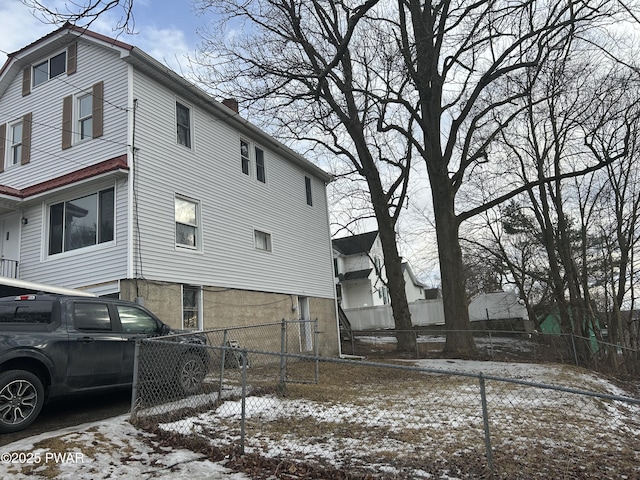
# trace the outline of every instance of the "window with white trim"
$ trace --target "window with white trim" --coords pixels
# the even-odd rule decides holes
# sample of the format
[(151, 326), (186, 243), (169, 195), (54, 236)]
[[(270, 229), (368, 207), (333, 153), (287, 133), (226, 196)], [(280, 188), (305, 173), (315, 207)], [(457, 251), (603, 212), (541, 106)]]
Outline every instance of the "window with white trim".
[(182, 287), (182, 308), (183, 312), (182, 319), (182, 328), (188, 330), (195, 330), (200, 328), (200, 288), (184, 285)]
[(250, 175), (250, 166), (249, 147), (249, 143), (243, 140), (240, 140), (240, 146), (241, 166), (242, 172), (246, 175)]
[(189, 107), (179, 102), (176, 102), (176, 115), (177, 137), (177, 143), (191, 149), (191, 112)]
[(266, 183), (266, 177), (265, 164), (264, 151), (256, 146), (255, 148), (255, 154), (256, 174), (256, 178), (259, 182)]
[(38, 64), (33, 66), (33, 72), (32, 79), (34, 87), (43, 83), (66, 72), (67, 61), (66, 60), (66, 51), (49, 58), (46, 60)]
[(89, 93), (81, 95), (77, 99), (77, 128), (78, 140), (83, 140), (87, 138), (92, 138), (93, 126), (93, 95)]
[(114, 188), (110, 188), (72, 200), (49, 205), (48, 255), (52, 255), (113, 241), (114, 237), (114, 225), (115, 203)]
[(197, 249), (199, 248), (198, 232), (199, 218), (199, 203), (193, 200), (184, 197), (176, 196), (175, 199), (175, 242), (176, 246)]
[(24, 125), (22, 121), (19, 121), (15, 123), (10, 125), (10, 133), (9, 140), (10, 144), (9, 153), (9, 157), (7, 162), (7, 166), (11, 166), (13, 165), (20, 164), (22, 156), (22, 151), (23, 127)]
[(255, 248), (259, 250), (271, 252), (272, 248), (271, 239), (271, 234), (258, 230), (254, 230), (254, 234)]
[(306, 201), (307, 205), (311, 206), (313, 205), (312, 194), (311, 181), (310, 177), (305, 176), (305, 185)]

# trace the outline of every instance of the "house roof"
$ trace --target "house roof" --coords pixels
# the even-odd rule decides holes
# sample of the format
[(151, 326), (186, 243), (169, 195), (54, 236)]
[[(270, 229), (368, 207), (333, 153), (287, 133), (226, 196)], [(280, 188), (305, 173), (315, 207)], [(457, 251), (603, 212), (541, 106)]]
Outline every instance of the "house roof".
[(378, 235), (378, 230), (356, 235), (334, 239), (332, 241), (333, 247), (339, 252), (344, 255), (351, 255), (370, 252), (374, 242)]
[(405, 270), (409, 275), (411, 280), (415, 286), (423, 288), (423, 289), (426, 288), (424, 284), (419, 281), (414, 274), (410, 265), (408, 262), (403, 262), (402, 265), (402, 270), (404, 274)]
[(140, 49), (131, 45), (81, 27), (77, 27), (67, 23), (58, 29), (15, 52), (9, 54), (7, 60), (0, 70), (0, 96), (4, 93), (13, 79), (22, 69), (38, 59), (45, 53), (49, 53), (80, 38), (87, 40), (118, 51), (122, 60), (132, 65), (140, 71), (195, 104), (212, 115), (227, 122), (242, 133), (251, 137), (279, 154), (305, 171), (327, 183), (333, 180), (332, 176), (293, 150), (281, 143), (240, 116), (237, 112), (217, 101), (207, 93), (187, 80)]
[(117, 171), (129, 171), (126, 156), (119, 156), (81, 169), (37, 184), (21, 189), (17, 189), (9, 187), (0, 184), (0, 197), (7, 197), (19, 199), (24, 199), (62, 187), (91, 178)]

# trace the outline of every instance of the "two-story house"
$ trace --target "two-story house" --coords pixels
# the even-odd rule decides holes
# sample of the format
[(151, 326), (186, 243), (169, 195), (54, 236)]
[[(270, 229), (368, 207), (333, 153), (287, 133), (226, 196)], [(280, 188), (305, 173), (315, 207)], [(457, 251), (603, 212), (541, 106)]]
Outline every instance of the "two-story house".
[(326, 191), (331, 176), (241, 117), (233, 100), (220, 103), (136, 47), (69, 24), (10, 55), (0, 71), (0, 223), (1, 275), (140, 301), (174, 327), (202, 329), (262, 323), (294, 318), (318, 318), (321, 335), (320, 350), (322, 354), (337, 354), (337, 326)]
[[(378, 231), (372, 231), (364, 233), (333, 239), (334, 271), (339, 302), (343, 309), (388, 305), (390, 302), (382, 247)], [(409, 263), (403, 262), (402, 267), (405, 284), (405, 289), (408, 302), (426, 299), (426, 287), (416, 278)]]

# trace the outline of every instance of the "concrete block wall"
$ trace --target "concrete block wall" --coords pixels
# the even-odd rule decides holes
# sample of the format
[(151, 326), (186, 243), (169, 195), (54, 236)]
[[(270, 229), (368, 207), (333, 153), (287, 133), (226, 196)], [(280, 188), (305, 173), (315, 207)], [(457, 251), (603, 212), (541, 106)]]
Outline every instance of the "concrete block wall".
[[(206, 285), (202, 290), (203, 318), (203, 330), (259, 325), (279, 322), (283, 319), (290, 320), (299, 318), (297, 296), (275, 293), (230, 289)], [(180, 284), (129, 279), (120, 281), (120, 298), (134, 301), (139, 297), (143, 298), (144, 305), (172, 328), (181, 328), (182, 320), (182, 289)], [(310, 319), (318, 319), (318, 335), (319, 353), (323, 356), (337, 356), (339, 352), (339, 335), (336, 317), (335, 303), (333, 299), (308, 297)], [(243, 347), (254, 349), (266, 349), (265, 345), (280, 345), (280, 330), (276, 328), (268, 331), (256, 330), (249, 334), (256, 338), (243, 337)]]

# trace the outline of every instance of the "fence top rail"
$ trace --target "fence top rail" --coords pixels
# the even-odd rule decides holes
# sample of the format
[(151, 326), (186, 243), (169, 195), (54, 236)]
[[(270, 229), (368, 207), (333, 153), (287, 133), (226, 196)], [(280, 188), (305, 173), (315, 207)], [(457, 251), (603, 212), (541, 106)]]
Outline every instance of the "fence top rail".
[[(178, 331), (170, 333), (171, 338), (211, 334), (229, 331), (234, 331), (267, 327), (280, 327), (284, 323), (312, 323), (317, 321), (314, 319), (293, 319), (289, 320), (283, 319), (283, 320), (276, 322), (265, 323), (241, 326), (217, 328), (215, 329), (200, 330)], [(157, 337), (151, 337), (147, 340), (160, 341), (167, 336), (159, 336)]]
[(424, 329), (419, 326), (411, 330), (398, 330), (394, 329), (380, 330), (353, 330), (353, 335), (357, 337), (364, 336), (394, 336), (398, 333), (406, 333), (410, 332), (418, 335), (439, 337), (446, 336), (447, 333), (456, 333), (467, 332), (473, 334), (480, 334), (489, 337), (496, 334), (503, 334), (525, 336), (530, 338), (543, 337), (559, 338), (566, 337), (570, 337), (574, 339), (588, 341), (595, 341), (600, 345), (609, 346), (635, 352), (639, 350), (628, 347), (608, 342), (595, 338), (584, 337), (571, 333), (557, 333), (534, 331), (530, 332), (515, 330), (460, 330), (438, 329)]

